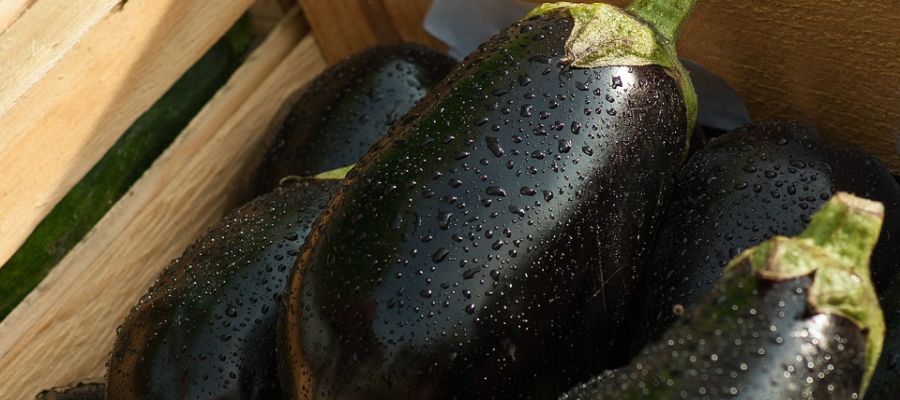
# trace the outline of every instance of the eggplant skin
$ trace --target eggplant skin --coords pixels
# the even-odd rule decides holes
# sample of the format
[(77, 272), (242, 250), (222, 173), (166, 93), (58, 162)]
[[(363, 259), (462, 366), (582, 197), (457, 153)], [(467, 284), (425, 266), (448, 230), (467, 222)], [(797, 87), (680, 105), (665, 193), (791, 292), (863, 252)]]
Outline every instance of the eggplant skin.
[(85, 381), (64, 386), (56, 387), (42, 391), (35, 396), (35, 400), (105, 400), (105, 383), (97, 381)]
[(456, 63), (452, 58), (427, 47), (409, 43), (377, 46), (356, 54), (326, 70), (305, 88), (299, 98), (291, 107), (270, 147), (256, 178), (257, 195), (274, 190), (282, 178), (288, 176), (311, 176), (355, 163), (390, 127), (427, 93), (430, 87), (445, 77)]
[(653, 249), (642, 270), (641, 284), (627, 329), (622, 330), (630, 355), (657, 338), (678, 318), (672, 310), (678, 306), (688, 307), (706, 294), (719, 278), (726, 263), (741, 252), (775, 235), (793, 236), (800, 233), (817, 210), (838, 190), (884, 203), (886, 211), (883, 229), (871, 259), (871, 271), (876, 290), (883, 291), (900, 266), (900, 189), (887, 170), (875, 158), (847, 145), (827, 142), (820, 138), (815, 128), (797, 122), (762, 122), (752, 124), (715, 139), (691, 157), (680, 172)]
[(188, 248), (162, 272), (120, 327), (108, 364), (107, 399), (278, 399), (282, 393), (277, 380), (275, 353), (276, 325), (281, 296), (293, 264), (314, 220), (339, 184), (333, 180), (302, 180), (258, 198), (231, 213)]
[(808, 275), (781, 281), (768, 281), (758, 278), (756, 285), (747, 284), (742, 288), (732, 285), (726, 289), (711, 293), (657, 341), (647, 347), (625, 367), (604, 374), (578, 386), (562, 396), (563, 400), (644, 399), (858, 399), (866, 364), (866, 333), (850, 320), (836, 315), (815, 313), (806, 303), (812, 276)]
[(561, 61), (573, 23), (568, 13), (558, 12), (514, 24), (475, 51), (364, 156), (333, 198), (304, 247), (287, 290), (279, 331), (279, 364), (286, 397), (309, 399), (478, 399), (553, 398), (577, 382), (622, 361), (611, 358), (614, 334), (620, 327), (636, 277), (635, 267), (646, 250), (674, 175), (686, 151), (688, 113), (676, 81), (659, 66), (576, 69)]

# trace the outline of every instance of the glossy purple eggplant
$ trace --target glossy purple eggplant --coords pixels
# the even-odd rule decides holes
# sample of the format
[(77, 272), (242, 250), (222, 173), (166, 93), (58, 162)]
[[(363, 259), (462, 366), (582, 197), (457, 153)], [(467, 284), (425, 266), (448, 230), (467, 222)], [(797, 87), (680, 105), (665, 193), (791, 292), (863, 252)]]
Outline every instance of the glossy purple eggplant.
[(625, 367), (604, 373), (572, 389), (561, 399), (598, 400), (640, 399), (655, 400), (682, 399), (862, 399), (880, 353), (884, 334), (884, 320), (869, 273), (869, 257), (878, 238), (884, 211), (882, 204), (839, 193), (815, 214), (808, 228), (798, 237), (777, 236), (742, 253), (728, 264), (714, 288), (687, 310), (686, 314), (657, 341), (648, 346)]
[(877, 290), (883, 290), (900, 267), (900, 188), (885, 168), (875, 158), (847, 145), (825, 142), (814, 128), (805, 124), (785, 122), (760, 122), (715, 139), (692, 156), (678, 177), (670, 204), (642, 277), (642, 282), (628, 329), (622, 332), (632, 354), (656, 338), (677, 319), (676, 310), (688, 307), (707, 293), (718, 279), (725, 264), (742, 251), (776, 235), (795, 235), (801, 232), (813, 214), (838, 190), (848, 192), (884, 203), (886, 210), (885, 225), (872, 257), (872, 277)]
[(314, 220), (338, 185), (336, 180), (307, 179), (280, 187), (232, 212), (189, 247), (160, 274), (154, 284), (133, 308), (119, 330), (108, 364), (106, 396), (108, 400), (127, 399), (278, 399), (281, 394), (276, 372), (275, 329), (281, 298), (290, 270)]
[(329, 68), (309, 84), (291, 107), (270, 147), (256, 178), (257, 194), (267, 193), (277, 186), (282, 178), (289, 176), (311, 176), (355, 163), (401, 117), (426, 94), (431, 87), (445, 77), (456, 63), (453, 59), (432, 49), (416, 44), (403, 43), (374, 47), (356, 54)]
[(567, 53), (567, 44), (594, 37), (587, 33), (627, 25), (650, 29), (628, 12), (606, 5), (548, 5), (506, 30), (471, 55), (360, 160), (326, 210), (302, 252), (288, 290), (279, 333), (280, 370), (288, 397), (307, 399), (431, 399), (552, 398), (576, 382), (619, 362), (610, 356), (637, 274), (636, 266), (646, 250), (671, 182), (686, 152), (694, 114), (692, 89), (674, 58), (657, 64), (634, 66), (609, 65), (580, 67)]

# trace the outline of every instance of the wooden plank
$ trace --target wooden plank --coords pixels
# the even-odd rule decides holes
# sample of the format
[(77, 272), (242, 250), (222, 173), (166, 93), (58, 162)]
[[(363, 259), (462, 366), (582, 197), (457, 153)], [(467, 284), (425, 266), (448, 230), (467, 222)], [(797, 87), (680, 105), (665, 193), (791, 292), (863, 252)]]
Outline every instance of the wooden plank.
[[(130, 0), (126, 3), (108, 0), (40, 0), (0, 38), (4, 56), (0, 65), (0, 150), (0, 264), (4, 263), (52, 207), (93, 165), (138, 116), (142, 113), (216, 41), (250, 5), (253, 0), (195, 1), (167, 0)], [(49, 27), (57, 22), (69, 28), (61, 31)], [(86, 19), (78, 23), (61, 21), (67, 18)], [(90, 9), (92, 13), (84, 14), (78, 8)], [(36, 61), (29, 59), (33, 47)], [(28, 64), (35, 69), (21, 67)]]
[(380, 1), (376, 0), (336, 0), (332, 1), (310, 0), (298, 0), (327, 61), (332, 64), (351, 54), (380, 43), (386, 43), (399, 41), (400, 37), (391, 24), (383, 23), (389, 18)]
[(65, 0), (46, 0), (33, 5), (27, 14), (19, 16), (29, 4), (17, 0), (9, 15), (18, 18), (4, 33), (0, 39), (0, 48), (4, 54), (0, 62), (0, 116), (6, 113), (28, 89), (43, 78), (51, 68), (59, 62), (87, 33), (116, 7), (118, 0), (85, 0), (81, 3), (69, 2), (65, 5)]
[(801, 119), (813, 122), (826, 136), (839, 137), (863, 147), (883, 160), (896, 175), (900, 173), (900, 95), (900, 2), (825, 2), (810, 0), (798, 0), (790, 2), (737, 2), (722, 0), (700, 1), (680, 40), (680, 55), (695, 60), (730, 82), (744, 99), (754, 119)]
[(328, 62), (332, 64), (354, 53), (380, 43), (389, 43), (401, 41), (409, 41), (422, 43), (445, 51), (445, 46), (425, 32), (422, 22), (432, 0), (336, 0), (332, 1), (310, 0), (299, 0), (305, 14)]
[(245, 197), (240, 188), (261, 157), (276, 115), (283, 111), (284, 100), (324, 69), (326, 65), (311, 35), (299, 42), (296, 27), (289, 27), (262, 45), (173, 145), (92, 231), (51, 273), (41, 286), (0, 325), (0, 380), (4, 398), (29, 398), (41, 389), (81, 378), (103, 376), (106, 358), (113, 342), (116, 328), (162, 268), (210, 225)]
[(17, 20), (36, 0), (0, 0), (0, 35)]

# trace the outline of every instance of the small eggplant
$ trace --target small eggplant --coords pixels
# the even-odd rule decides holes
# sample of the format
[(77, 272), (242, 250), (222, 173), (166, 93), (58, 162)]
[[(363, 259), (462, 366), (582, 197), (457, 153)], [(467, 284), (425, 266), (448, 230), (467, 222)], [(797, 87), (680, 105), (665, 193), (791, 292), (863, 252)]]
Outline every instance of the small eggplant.
[(839, 193), (815, 214), (807, 229), (798, 237), (777, 236), (742, 253), (727, 265), (716, 287), (698, 302), (658, 341), (647, 347), (625, 367), (608, 372), (574, 388), (560, 398), (586, 400), (621, 399), (859, 399), (863, 396), (879, 356), (884, 334), (884, 320), (869, 274), (869, 258), (878, 238), (884, 210), (880, 203)]
[(193, 244), (164, 270), (117, 331), (117, 338), (108, 363), (106, 399), (278, 399), (281, 394), (276, 374), (275, 329), (282, 294), (292, 265), (315, 219), (338, 184), (337, 180), (307, 179), (280, 187), (232, 212)]
[(270, 147), (257, 176), (257, 194), (267, 193), (276, 187), (282, 178), (289, 176), (311, 176), (355, 163), (380, 138), (388, 131), (389, 127), (423, 97), (431, 87), (445, 77), (456, 63), (453, 59), (432, 49), (414, 44), (405, 43), (376, 47), (360, 52), (326, 70), (308, 85), (290, 109)]
[(874, 158), (848, 146), (827, 143), (820, 139), (814, 127), (796, 123), (765, 122), (753, 124), (713, 140), (690, 158), (676, 181), (674, 192), (649, 259), (644, 266), (641, 287), (635, 301), (628, 330), (623, 330), (629, 353), (633, 354), (664, 332), (677, 317), (673, 311), (689, 306), (707, 293), (718, 279), (725, 264), (742, 251), (776, 235), (795, 235), (801, 232), (811, 216), (837, 191), (844, 191), (885, 203), (887, 219), (872, 258), (871, 270), (876, 289), (883, 290), (900, 267), (900, 188), (881, 164)]
[(427, 96), (361, 159), (331, 202), (302, 250), (286, 296), (279, 332), (279, 364), (286, 395), (305, 399), (482, 399), (551, 398), (577, 382), (620, 362), (610, 356), (636, 280), (636, 266), (647, 249), (675, 173), (684, 158), (696, 111), (693, 90), (673, 51), (677, 30), (693, 5), (693, 0), (638, 1), (626, 10), (605, 4), (546, 4), (480, 47)]

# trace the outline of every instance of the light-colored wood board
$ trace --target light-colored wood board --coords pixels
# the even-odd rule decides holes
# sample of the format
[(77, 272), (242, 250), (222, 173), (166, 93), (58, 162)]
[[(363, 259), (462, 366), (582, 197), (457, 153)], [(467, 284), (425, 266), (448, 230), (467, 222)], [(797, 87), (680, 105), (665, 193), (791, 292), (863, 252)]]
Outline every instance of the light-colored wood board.
[[(128, 127), (166, 91), (250, 6), (252, 0), (198, 1), (166, 0), (130, 0), (123, 5), (113, 7), (83, 34), (59, 60), (0, 117), (0, 254), (1, 266), (48, 212), (99, 159)], [(31, 21), (32, 14), (45, 4), (57, 4), (58, 0), (40, 0), (0, 39), (5, 40), (22, 24), (49, 25), (52, 21)], [(72, 2), (66, 1), (63, 9), (90, 4), (99, 4), (99, 0)], [(37, 47), (54, 45), (36, 38)]]
[(77, 2), (66, 0), (45, 0), (35, 4), (25, 13), (28, 4), (17, 0), (11, 6), (9, 16), (16, 19), (0, 37), (0, 70), (0, 116), (6, 113), (28, 89), (45, 76), (48, 70), (58, 63), (88, 32), (114, 9), (120, 0), (85, 0)]
[[(812, 123), (826, 136), (852, 142), (879, 157), (896, 175), (900, 174), (900, 95), (900, 1), (828, 2), (800, 0), (788, 2), (703, 0), (698, 3), (679, 40), (679, 55), (696, 61), (731, 83), (742, 96), (754, 120), (800, 120)], [(620, 6), (628, 5), (628, 0), (607, 1)]]
[[(162, 268), (200, 234), (244, 197), (238, 188), (261, 157), (284, 100), (326, 67), (312, 36), (308, 37), (295, 46), (274, 71), (267, 68), (282, 53), (271, 46), (260, 48), (269, 53), (255, 55), (168, 151), (90, 233), (52, 272), (36, 291), (0, 325), (0, 380), (4, 398), (28, 398), (41, 389), (86, 377), (103, 376), (105, 363), (115, 337), (115, 329)], [(246, 93), (253, 88), (259, 88), (247, 98)], [(233, 106), (245, 101), (236, 111)], [(268, 77), (259, 85), (260, 77)]]
[(24, 13), (34, 4), (36, 0), (0, 0), (0, 35), (9, 27)]
[(332, 64), (366, 48), (379, 44), (406, 41), (417, 42), (444, 50), (445, 46), (424, 31), (423, 22), (425, 14), (430, 6), (432, 0), (335, 0), (331, 1), (311, 0), (298, 0), (307, 18), (328, 62)]

